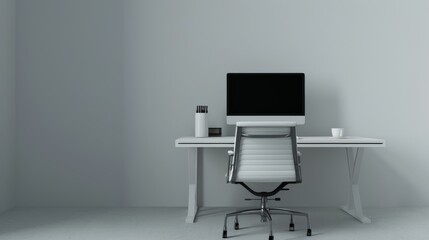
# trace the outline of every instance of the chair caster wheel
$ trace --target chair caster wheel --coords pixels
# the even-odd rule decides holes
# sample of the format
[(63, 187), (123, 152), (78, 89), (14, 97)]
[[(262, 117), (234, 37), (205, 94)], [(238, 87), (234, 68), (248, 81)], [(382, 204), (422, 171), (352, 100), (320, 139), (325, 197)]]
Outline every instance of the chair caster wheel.
[(272, 235), (273, 236), (269, 236), (269, 240), (274, 240), (274, 236)]
[(312, 230), (311, 229), (307, 229), (307, 236), (312, 236)]
[(294, 225), (292, 222), (289, 226), (289, 231), (294, 231), (295, 229), (294, 230)]
[(237, 222), (235, 222), (234, 227), (235, 230), (239, 230), (239, 223)]
[(227, 232), (225, 229), (223, 232), (222, 238), (227, 238)]

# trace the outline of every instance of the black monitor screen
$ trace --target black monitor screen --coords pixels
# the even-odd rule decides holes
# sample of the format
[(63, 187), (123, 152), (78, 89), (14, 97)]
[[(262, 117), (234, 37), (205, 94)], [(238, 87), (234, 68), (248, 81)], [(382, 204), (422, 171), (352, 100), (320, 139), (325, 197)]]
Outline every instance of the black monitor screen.
[(227, 73), (227, 116), (305, 116), (305, 77), (304, 73)]

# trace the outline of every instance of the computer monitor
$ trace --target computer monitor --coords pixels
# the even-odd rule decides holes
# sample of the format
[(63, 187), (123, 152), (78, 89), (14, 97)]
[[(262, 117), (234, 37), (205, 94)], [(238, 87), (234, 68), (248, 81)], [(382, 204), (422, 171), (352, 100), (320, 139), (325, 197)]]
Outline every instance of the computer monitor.
[(233, 125), (240, 121), (290, 121), (302, 125), (305, 123), (305, 73), (227, 73), (227, 124)]

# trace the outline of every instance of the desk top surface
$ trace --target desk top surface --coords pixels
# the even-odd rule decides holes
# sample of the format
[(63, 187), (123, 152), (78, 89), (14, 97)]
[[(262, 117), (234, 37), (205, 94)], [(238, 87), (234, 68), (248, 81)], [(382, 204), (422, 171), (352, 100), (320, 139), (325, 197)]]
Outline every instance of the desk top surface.
[[(349, 136), (341, 138), (335, 138), (328, 136), (299, 136), (297, 140), (298, 147), (385, 147), (385, 140), (383, 139), (360, 137), (353, 136)], [(234, 143), (234, 136), (226, 136), (222, 137), (206, 137), (202, 138), (192, 137), (183, 137), (176, 139), (175, 144), (176, 147), (228, 147), (233, 147)]]

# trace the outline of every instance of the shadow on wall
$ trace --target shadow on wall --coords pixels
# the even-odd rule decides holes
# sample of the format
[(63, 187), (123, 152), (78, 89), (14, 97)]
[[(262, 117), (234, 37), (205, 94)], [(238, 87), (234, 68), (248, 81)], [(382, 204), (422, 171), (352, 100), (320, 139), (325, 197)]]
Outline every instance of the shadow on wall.
[[(306, 107), (305, 111), (306, 115), (306, 123), (302, 126), (298, 126), (298, 135), (305, 136), (316, 136), (321, 135), (325, 136), (331, 134), (331, 128), (343, 126), (341, 120), (341, 113), (339, 98), (339, 89), (335, 80), (323, 79), (318, 79), (314, 80), (311, 76), (306, 78)], [(231, 125), (225, 125), (222, 130), (224, 136), (231, 136), (235, 134), (235, 126)]]
[(204, 182), (204, 178), (202, 172), (203, 174), (204, 166), (204, 154), (203, 150), (198, 150), (198, 153), (197, 151), (199, 161), (197, 162), (198, 174), (197, 179), (198, 184), (197, 187), (197, 201), (198, 203), (202, 203), (204, 199), (204, 186), (203, 188)]
[(297, 131), (299, 136), (307, 136), (330, 135), (331, 128), (340, 126), (341, 122), (341, 113), (338, 90), (339, 90), (334, 81), (324, 80), (313, 80), (307, 76), (306, 85), (306, 107), (305, 111), (306, 115), (306, 122), (304, 126), (298, 126)]
[[(380, 149), (367, 149), (365, 153), (361, 171), (360, 181), (363, 204), (373, 207), (385, 207), (412, 206), (425, 206), (428, 201), (428, 194), (424, 192), (411, 180), (421, 178), (414, 176), (419, 174), (419, 170), (425, 167), (416, 165), (416, 160), (420, 157), (408, 151), (401, 150), (400, 146), (394, 146), (397, 144), (387, 142), (386, 148)], [(408, 161), (409, 163), (409, 170), (399, 169), (404, 165), (398, 163)], [(404, 171), (409, 173), (406, 175), (403, 174)]]
[[(330, 150), (325, 150), (321, 153), (319, 148), (318, 151), (314, 150), (306, 150), (306, 161), (309, 166), (308, 172), (317, 172), (312, 177), (307, 175), (306, 184), (294, 187), (300, 189), (297, 194), (285, 194), (285, 198), (290, 205), (295, 206), (303, 206), (302, 198), (307, 199), (313, 199), (314, 193), (313, 189), (331, 189), (329, 195), (321, 202), (309, 202), (303, 205), (320, 206), (329, 206), (336, 205), (339, 193), (337, 193), (338, 188), (346, 189), (348, 185), (344, 181), (348, 180), (344, 170), (347, 169), (346, 161), (343, 161), (343, 152)], [(226, 149), (216, 150), (205, 150), (205, 153), (199, 152), (201, 161), (198, 162), (199, 173), (203, 173), (198, 176), (198, 200), (204, 206), (253, 206), (254, 202), (244, 202), (242, 198), (251, 197), (244, 188), (225, 183), (226, 164), (227, 158)], [(309, 77), (307, 82), (306, 99), (306, 125), (298, 127), (298, 135), (305, 136), (326, 135), (330, 134), (330, 128), (340, 123), (340, 109), (338, 90), (332, 80), (324, 79), (313, 80)], [(224, 135), (234, 135), (235, 126), (228, 126)], [(337, 178), (344, 179), (340, 185), (333, 188), (331, 183), (337, 181)], [(326, 175), (327, 181), (322, 182), (322, 187), (317, 184)], [(337, 172), (340, 176), (332, 177), (332, 171)], [(223, 193), (219, 196), (213, 192), (218, 191)], [(342, 201), (348, 195), (345, 191)], [(320, 175), (321, 167), (323, 169)], [(215, 159), (215, 161), (209, 161)]]
[[(418, 155), (418, 147), (414, 144), (411, 148), (417, 149), (405, 149), (406, 145), (401, 141), (395, 141), (394, 137), (380, 135), (375, 137), (384, 138), (387, 142), (386, 148), (366, 149), (364, 153), (360, 179), (361, 195), (364, 206), (384, 207), (391, 206), (404, 206), (411, 205), (421, 206), (428, 202), (429, 193), (419, 190), (420, 183), (413, 180), (425, 178), (423, 169), (427, 168), (424, 163), (423, 157)], [(308, 75), (306, 85), (306, 125), (298, 127), (298, 135), (302, 136), (331, 135), (331, 127), (347, 127), (349, 123), (344, 121), (345, 107), (341, 101), (342, 98), (339, 85), (334, 79), (314, 79)], [(323, 150), (324, 154), (320, 155), (320, 149), (316, 152), (310, 149), (303, 150), (306, 161), (312, 163), (307, 166), (309, 171), (319, 171), (320, 167), (338, 170), (338, 181), (349, 181), (342, 170), (347, 168), (346, 157), (342, 154), (335, 156), (339, 150)], [(318, 185), (317, 181), (333, 181), (333, 177), (326, 176), (325, 180), (311, 177), (307, 179), (311, 189), (317, 189)], [(339, 158), (338, 161), (325, 161), (322, 163), (312, 158), (324, 158), (329, 159), (330, 157)], [(409, 169), (404, 169), (404, 162), (408, 162), (405, 167)], [(404, 171), (410, 174), (404, 175)], [(346, 187), (341, 184), (341, 188)], [(327, 204), (330, 199), (326, 199)]]
[[(362, 202), (364, 206), (382, 207), (407, 205), (411, 201), (413, 205), (422, 205), (427, 199), (429, 194), (421, 191), (412, 180), (417, 179), (414, 175), (423, 173), (424, 166), (416, 166), (422, 157), (408, 150), (403, 149), (401, 142), (394, 142), (386, 136), (378, 136), (387, 140), (387, 148), (365, 149), (360, 177), (360, 181)], [(284, 195), (291, 206), (338, 206), (343, 204), (347, 201), (349, 185), (346, 156), (344, 149), (302, 149), (304, 157), (303, 165), (304, 167), (305, 181), (302, 185), (296, 186), (293, 193)], [(306, 94), (306, 125), (298, 127), (298, 134), (302, 136), (329, 135), (331, 127), (346, 126), (343, 115), (345, 114), (344, 107), (340, 101), (340, 88), (336, 87), (337, 83), (327, 80), (311, 82), (309, 77)], [(248, 195), (240, 188), (235, 188), (225, 183), (224, 176), (227, 157), (225, 149), (213, 150), (204, 153), (200, 153), (199, 172), (204, 174), (199, 175), (199, 192), (198, 196), (200, 203), (204, 203), (208, 206), (215, 206), (248, 205), (241, 200)], [(404, 170), (400, 169), (406, 160), (414, 165), (407, 166), (411, 175), (403, 175)], [(212, 191), (219, 191), (223, 192), (222, 196), (218, 196)], [(233, 135), (232, 126), (228, 135)], [(211, 161), (213, 157), (216, 161)]]

